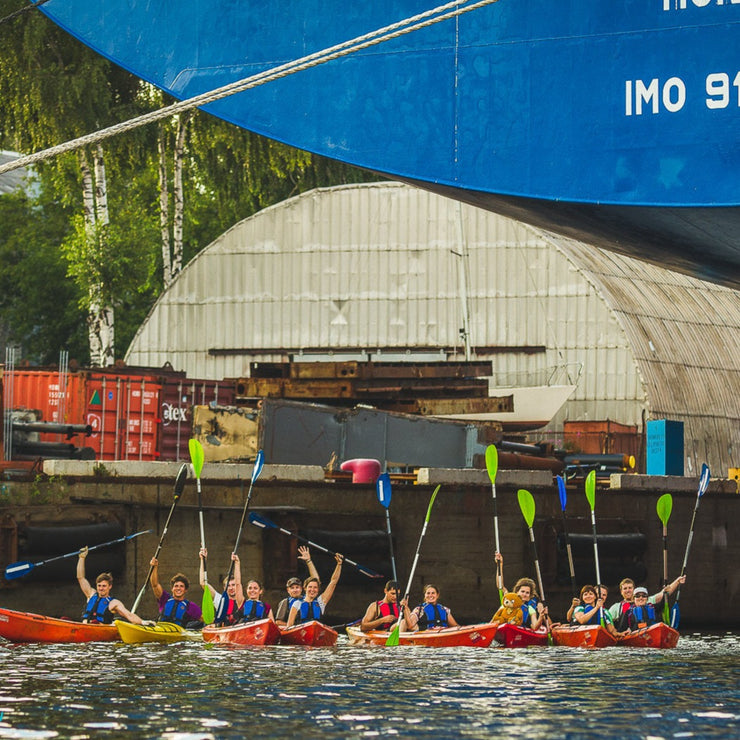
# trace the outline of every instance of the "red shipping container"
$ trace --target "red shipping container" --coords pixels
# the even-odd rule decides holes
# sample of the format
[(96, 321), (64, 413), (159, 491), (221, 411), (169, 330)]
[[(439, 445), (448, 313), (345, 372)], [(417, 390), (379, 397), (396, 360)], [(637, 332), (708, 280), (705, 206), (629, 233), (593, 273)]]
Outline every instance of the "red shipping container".
[(162, 390), (160, 398), (161, 425), (160, 432), (160, 460), (172, 461), (190, 461), (188, 442), (192, 435), (192, 406), (197, 405), (217, 405), (226, 406), (233, 405), (235, 400), (235, 381), (189, 380), (182, 374), (173, 374), (161, 376)]
[(137, 376), (113, 372), (90, 372), (86, 379), (85, 423), (91, 425), (95, 433), (88, 444), (96, 451), (96, 460), (127, 460), (150, 461), (159, 459), (159, 433), (160, 419), (159, 414), (161, 385), (156, 378)]

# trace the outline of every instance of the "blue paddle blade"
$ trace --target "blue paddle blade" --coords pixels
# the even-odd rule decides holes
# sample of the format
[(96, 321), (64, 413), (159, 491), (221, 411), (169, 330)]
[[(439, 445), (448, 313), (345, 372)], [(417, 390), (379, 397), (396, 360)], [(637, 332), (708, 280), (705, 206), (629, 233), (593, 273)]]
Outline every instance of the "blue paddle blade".
[(250, 512), (248, 516), (248, 521), (252, 524), (261, 528), (277, 528), (277, 525), (270, 520), (265, 517), (261, 516), (255, 512)]
[(565, 513), (567, 499), (566, 488), (565, 480), (560, 475), (556, 476), (559, 496), (562, 510)]
[(377, 497), (382, 506), (387, 509), (390, 505), (392, 493), (391, 488), (391, 481), (388, 473), (383, 473), (378, 478), (376, 482), (376, 489)]
[(670, 626), (674, 629), (678, 629), (679, 624), (680, 620), (680, 612), (678, 602), (675, 602), (671, 608), (671, 617)]
[(709, 483), (710, 477), (710, 471), (709, 467), (705, 464), (703, 464), (700, 479), (698, 492), (698, 496), (701, 497), (707, 489)]
[(262, 468), (264, 464), (264, 454), (262, 450), (259, 450), (256, 457), (251, 478), (251, 482), (254, 483), (260, 475)]

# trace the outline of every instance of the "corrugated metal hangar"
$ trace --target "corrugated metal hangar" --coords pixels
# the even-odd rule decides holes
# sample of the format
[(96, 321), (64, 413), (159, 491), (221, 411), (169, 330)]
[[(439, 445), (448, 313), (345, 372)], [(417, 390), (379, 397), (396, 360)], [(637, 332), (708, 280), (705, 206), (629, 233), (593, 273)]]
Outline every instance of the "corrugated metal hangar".
[(586, 245), (400, 183), (378, 183), (313, 190), (241, 221), (201, 252), (160, 298), (128, 348), (127, 364), (155, 367), (168, 363), (192, 377), (217, 379), (247, 377), (251, 362), (334, 360), (413, 361), (476, 359), (493, 361), (492, 388), (576, 387), (568, 400), (537, 439), (562, 443), (563, 422), (607, 420), (643, 428), (646, 419), (671, 419), (685, 422), (685, 473), (693, 476), (704, 461), (723, 476), (740, 458), (740, 293)]

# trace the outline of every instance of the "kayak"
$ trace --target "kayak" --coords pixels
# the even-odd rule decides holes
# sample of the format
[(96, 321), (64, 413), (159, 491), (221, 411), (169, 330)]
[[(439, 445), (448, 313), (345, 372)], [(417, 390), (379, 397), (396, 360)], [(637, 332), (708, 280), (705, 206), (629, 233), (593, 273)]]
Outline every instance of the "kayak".
[(333, 646), (337, 643), (338, 633), (330, 627), (315, 620), (310, 621), (290, 628), (284, 627), (279, 628), (280, 638), (280, 643), (286, 645), (301, 645), (319, 647)]
[(239, 645), (275, 645), (281, 636), (277, 626), (273, 620), (267, 618), (250, 622), (221, 627), (212, 625), (204, 627), (202, 634), (204, 641), (213, 643)]
[(12, 642), (19, 643), (75, 643), (109, 641), (118, 641), (119, 633), (115, 625), (99, 624), (90, 624), (64, 619), (54, 618), (32, 613), (22, 612), (4, 608), (0, 608), (0, 636)]
[(552, 628), (552, 633), (553, 641), (556, 646), (561, 646), (583, 648), (601, 648), (613, 646), (617, 644), (616, 638), (610, 634), (606, 628), (599, 625), (560, 625)]
[(117, 620), (113, 623), (117, 626), (123, 643), (134, 644), (155, 642), (160, 643), (170, 643), (187, 640), (202, 641), (201, 631), (187, 630), (177, 624), (166, 622), (159, 622), (153, 625), (138, 625)]
[(653, 648), (666, 649), (676, 647), (679, 637), (679, 632), (662, 622), (659, 622), (650, 626), (631, 633), (617, 640), (617, 644), (622, 646), (629, 647)]
[[(492, 642), (497, 631), (497, 626), (490, 623), (482, 623), (467, 626), (440, 628), (433, 628), (421, 631), (399, 633), (399, 645), (409, 645), (433, 647), (488, 647)], [(391, 632), (374, 630), (363, 633), (359, 626), (348, 626), (346, 630), (350, 644), (359, 645), (366, 645), (385, 646)]]
[(495, 636), (496, 641), (508, 648), (517, 648), (547, 645), (548, 639), (546, 630), (539, 630), (535, 631), (521, 626), (506, 623), (499, 626)]

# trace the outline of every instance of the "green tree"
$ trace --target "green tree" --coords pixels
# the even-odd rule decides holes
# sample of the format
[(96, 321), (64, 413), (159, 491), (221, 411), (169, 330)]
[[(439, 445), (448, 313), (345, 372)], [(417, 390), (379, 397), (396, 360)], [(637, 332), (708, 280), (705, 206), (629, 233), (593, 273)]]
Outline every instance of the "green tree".
[[(43, 195), (23, 206), (50, 225), (42, 244), (30, 246), (36, 235), (23, 229), (19, 220), (0, 221), (2, 240), (14, 246), (14, 270), (40, 274), (44, 271), (32, 263), (46, 256), (56, 279), (45, 282), (49, 289), (65, 285), (57, 302), (60, 314), (76, 319), (75, 342), (85, 333), (86, 312), (94, 300), (115, 310), (116, 356), (121, 356), (162, 289), (164, 272), (163, 223), (177, 237), (173, 156), (178, 120), (174, 119), (127, 132), (103, 143), (108, 218), (84, 221), (91, 208), (83, 196), (83, 176), (78, 153), (65, 154), (35, 167)], [(36, 10), (0, 27), (0, 146), (22, 152), (38, 151), (172, 102), (167, 96), (103, 59), (56, 26)], [(377, 179), (374, 175), (269, 140), (195, 110), (185, 128), (183, 159), (183, 258), (186, 262), (229, 227), (265, 207), (313, 187)], [(26, 317), (14, 310), (12, 300), (0, 306), (0, 319), (11, 325), (11, 334), (30, 348), (28, 331), (34, 331), (34, 357), (54, 357), (65, 347), (83, 364), (89, 362), (89, 352), (73, 347), (70, 332), (45, 330), (44, 302), (28, 302)], [(158, 140), (165, 140), (166, 191), (160, 200)], [(19, 0), (0, 0), (0, 18), (21, 7)], [(97, 151), (88, 151), (86, 160), (91, 164)], [(41, 337), (49, 344), (41, 349)]]

